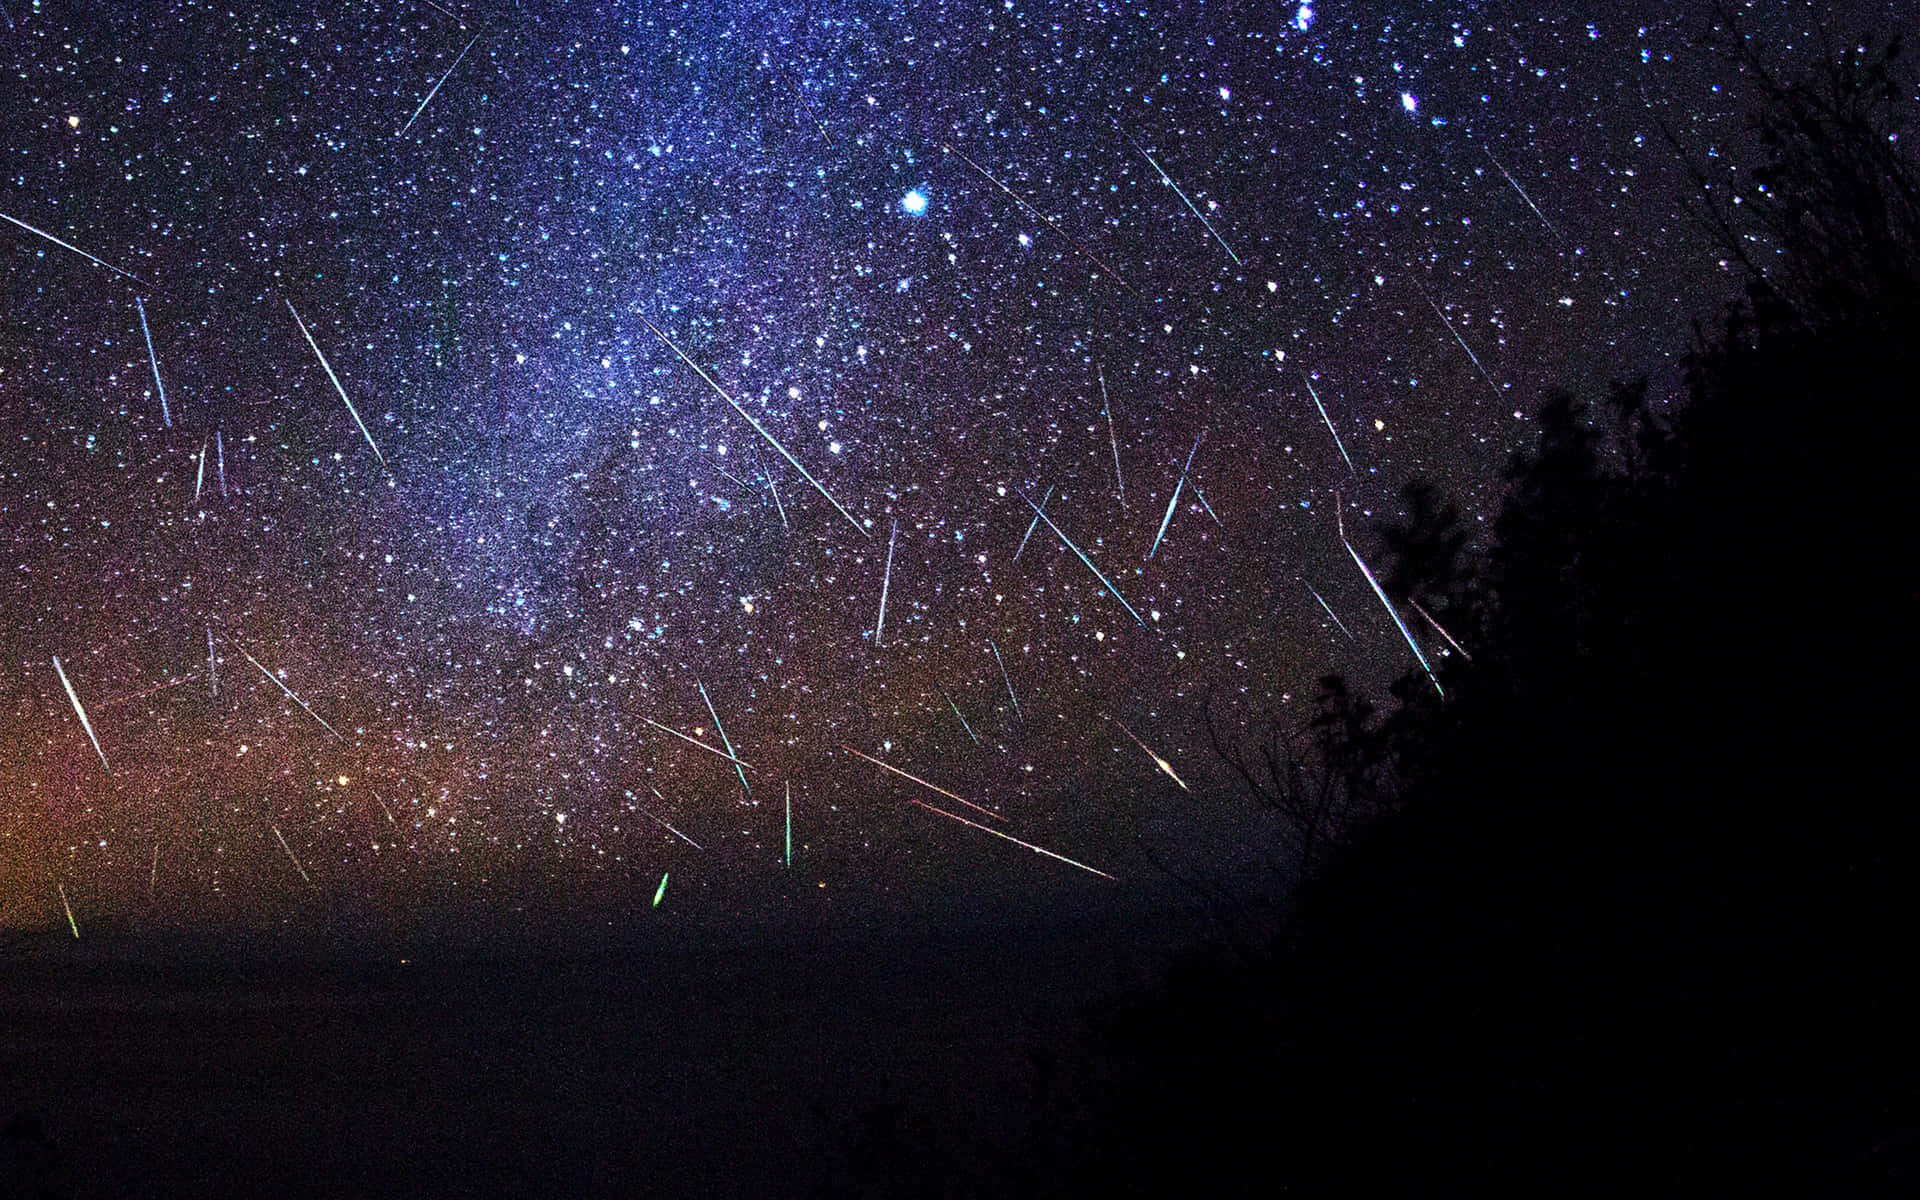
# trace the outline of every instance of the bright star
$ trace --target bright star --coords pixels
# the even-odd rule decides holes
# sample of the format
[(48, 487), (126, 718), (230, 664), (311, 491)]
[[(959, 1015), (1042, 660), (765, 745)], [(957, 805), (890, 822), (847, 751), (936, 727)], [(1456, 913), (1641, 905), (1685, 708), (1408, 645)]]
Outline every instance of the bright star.
[(925, 212), (928, 202), (927, 194), (915, 188), (904, 195), (900, 203), (902, 208), (908, 213), (914, 215), (920, 215)]

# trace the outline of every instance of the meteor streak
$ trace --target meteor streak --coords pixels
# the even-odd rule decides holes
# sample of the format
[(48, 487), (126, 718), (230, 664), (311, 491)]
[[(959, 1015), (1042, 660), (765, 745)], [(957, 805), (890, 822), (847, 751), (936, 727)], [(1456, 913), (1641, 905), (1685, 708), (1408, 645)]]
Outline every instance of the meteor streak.
[(1006, 840), (1022, 847), (1107, 879), (1116, 881), (1114, 876), (1033, 844), (915, 799), (909, 797), (908, 802), (967, 826)]
[(662, 331), (643, 315), (637, 314), (643, 323), (688, 366), (692, 369), (758, 433), (770, 444), (844, 517), (864, 536), (871, 536), (863, 526), (827, 492), (823, 485), (764, 427), (702, 368), (691, 359)]
[(752, 795), (751, 790), (744, 773), (744, 766), (734, 755), (733, 748), (703, 683), (696, 679), (696, 685), (707, 707), (729, 757), (734, 759), (737, 773), (748, 796)]
[(1104, 413), (1109, 431), (1110, 447), (1112, 454), (1121, 509), (1124, 514), (1126, 507), (1125, 500), (1124, 483), (1121, 472), (1121, 467), (1110, 404), (1104, 378), (1103, 365), (1096, 363), (1097, 375), (1101, 391)]
[[(1012, 560), (1016, 563), (1025, 546), (1042, 518), (1037, 511)], [(1054, 491), (1054, 487), (1050, 485), (1039, 507), (1043, 509), (1049, 501)]]
[(1169, 763), (1154, 752), (1117, 718), (1108, 717), (1138, 746), (1151, 758), (1159, 769), (1168, 776), (1185, 791), (1191, 793), (1191, 790), (1177, 774)]
[(1316, 407), (1337, 446), (1351, 473), (1357, 476), (1357, 470), (1354, 466), (1335, 427), (1331, 421), (1312, 384), (1311, 379), (1303, 375), (1303, 380)]
[(1000, 654), (992, 639), (988, 639), (990, 648), (995, 658), (1012, 701), (1017, 719), (1023, 719), (1016, 693), (1015, 693)]
[(642, 721), (648, 725), (674, 736), (706, 751), (736, 764), (752, 769), (751, 765), (743, 762), (730, 753), (711, 746), (688, 735), (684, 734), (665, 725), (642, 716)]
[(1503, 393), (1481, 363), (1477, 356), (1422, 284), (1416, 277), (1413, 281), (1434, 312), (1464, 351), (1498, 398), (1504, 399)]
[(979, 739), (947, 691), (939, 682), (935, 680), (935, 686), (947, 703), (974, 744), (979, 745)]
[(884, 770), (907, 779), (935, 792), (976, 810), (996, 820), (1004, 819), (1000, 814), (961, 797), (954, 793), (857, 750), (842, 743), (842, 749), (875, 765)]
[(271, 825), (272, 831), (303, 880), (311, 886), (312, 882), (304, 868), (277, 826)]
[(385, 460), (366, 425), (349, 398), (333, 370), (297, 312), (287, 299), (287, 305), (296, 322), (356, 423), (360, 429), (383, 469), (387, 467)]
[(64, 911), (69, 923), (72, 934), (76, 940), (80, 940), (80, 933), (62, 883), (56, 878), (56, 887), (62, 901)]
[(1340, 538), (1406, 641), (1443, 700), (1446, 696), (1425, 655), (1370, 570), (1345, 536), (1343, 520), (1339, 499), (1336, 493), (1336, 518)]
[(1211, 519), (1225, 532), (1224, 524), (1213, 510), (1210, 504), (1196, 485), (1196, 496)]
[(223, 500), (228, 497), (226, 477), (224, 471), (224, 450), (223, 435), (221, 431), (216, 430), (215, 444), (218, 480)]
[(652, 906), (657, 908), (659, 905), (665, 893), (670, 872), (663, 873), (663, 874), (652, 900)]
[(1034, 206), (972, 159), (951, 145), (942, 142), (942, 150), (954, 154), (977, 173), (1011, 197), (1028, 212), (1066, 240), (1117, 283), (1143, 302), (1146, 298), (1115, 270), (1095, 255), (1083, 244), (1069, 234), (1054, 221), (1038, 211)]
[(337, 740), (344, 742), (344, 738), (284, 683), (242, 647), (241, 652), (256, 668), (305, 711)]
[(434, 97), (448, 78), (458, 66), (479, 35), (476, 34), (460, 51), (454, 62), (435, 84), (408, 120), (395, 135), (396, 139), (403, 137), (414, 122)]
[[(646, 808), (635, 803), (633, 807), (647, 817), (698, 850), (703, 849), (689, 837)], [(625, 793), (631, 802), (633, 794), (630, 790)], [(658, 791), (649, 787), (659, 797)], [(665, 797), (660, 797), (663, 801)]]
[(206, 629), (208, 653), (210, 693), (212, 698), (218, 699), (217, 680), (217, 671), (213, 635), (209, 624)]
[(142, 279), (116, 267), (41, 229), (4, 213), (0, 213), (0, 218), (12, 224), (77, 254), (96, 264), (149, 288), (153, 286)]
[(1020, 492), (1022, 499), (1035, 509), (1036, 514), (1081, 560), (1097, 578), (1143, 628), (1147, 627), (1146, 623), (1084, 552), (1067, 537), (1051, 519), (1022, 492)]
[(883, 576), (883, 587), (874, 634), (874, 642), (876, 647), (880, 646), (884, 625), (884, 619), (890, 582), (891, 566), (893, 558), (895, 537), (897, 536), (897, 519), (892, 523), (885, 569)]
[[(151, 367), (159, 400), (162, 408), (164, 426), (168, 429), (172, 427), (169, 407), (157, 363), (157, 358), (152, 341), (143, 302), (136, 294), (136, 306), (140, 317), (143, 334), (149, 354)], [(204, 447), (201, 467), (204, 469)], [(196, 501), (198, 489), (196, 487)]]
[(1198, 434), (1170, 498), (1160, 527), (1147, 558), (1152, 559), (1157, 550), (1174, 514), (1179, 496), (1190, 469), (1191, 463), (1201, 439)]
[(1320, 594), (1309, 584), (1302, 580), (1303, 584), (1320, 604), (1341, 631), (1351, 640), (1355, 640), (1352, 634)]
[(1127, 139), (1153, 167), (1165, 184), (1170, 187), (1219, 244), (1237, 266), (1244, 266), (1243, 262), (1200, 211), (1153, 157), (1148, 153), (1142, 145), (1127, 135)]
[(1492, 154), (1490, 148), (1482, 144), (1483, 151), (1491, 161), (1551, 234), (1558, 238), (1558, 232), (1511, 174), (1499, 162)]
[(195, 491), (192, 504), (197, 506), (201, 496), (204, 479), (207, 451), (207, 444), (203, 439), (203, 445), (199, 455), (198, 467), (196, 477)]
[(104, 769), (111, 770), (94, 730), (77, 694), (65, 673), (56, 654), (51, 661), (86, 732), (102, 762)]
[(1415, 600), (1409, 598), (1409, 602), (1415, 610), (1421, 614), (1466, 661), (1471, 662), (1471, 655), (1452, 637), (1450, 633)]

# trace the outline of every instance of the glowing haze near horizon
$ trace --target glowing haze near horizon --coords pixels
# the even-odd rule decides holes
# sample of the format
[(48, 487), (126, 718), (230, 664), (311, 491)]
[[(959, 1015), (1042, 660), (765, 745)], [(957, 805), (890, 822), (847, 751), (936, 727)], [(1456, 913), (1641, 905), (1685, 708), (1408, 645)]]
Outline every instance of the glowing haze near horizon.
[[(1159, 883), (1152, 859), (1205, 868), (1264, 853), (1201, 732), (1203, 696), (1232, 735), (1303, 714), (1316, 676), (1337, 669), (1376, 686), (1410, 656), (1334, 534), (1335, 491), (1363, 556), (1409, 478), (1433, 479), (1482, 527), (1542, 391), (1646, 370), (1669, 396), (1688, 323), (1725, 300), (1730, 278), (1677, 208), (1683, 173), (1660, 121), (1727, 187), (1744, 179), (1739, 77), (1694, 44), (1704, 6), (1666, 6), (1657, 24), (1584, 23), (1527, 4), (1115, 5), (623, 5), (604, 15), (452, 2), (334, 6), (106, 5), (68, 16), (13, 1), (0, 44), (0, 211), (139, 278), (134, 282), (12, 222), (0, 226), (1, 585), (0, 925), (117, 915), (214, 922), (303, 921), (517, 898), (640, 911), (670, 870), (664, 904), (748, 917), (776, 905), (885, 903), (972, 892), (1095, 906)], [(1114, 884), (905, 803), (912, 798), (997, 824), (842, 750), (843, 744), (999, 812), (1005, 832), (1121, 877)], [(1801, 8), (1755, 7), (1753, 28), (1788, 59), (1815, 44)], [(806, 469), (846, 516), (643, 323), (657, 325)], [(1022, 542), (1044, 495), (1047, 509), (1141, 620), (1043, 523)], [(648, 723), (722, 747), (715, 714), (747, 772)], [(100, 740), (97, 754), (51, 663), (57, 654)], [(297, 311), (367, 429), (365, 435), (292, 316)], [(1185, 793), (1118, 727), (1121, 722), (1195, 789)], [(789, 786), (795, 862), (783, 864)]]

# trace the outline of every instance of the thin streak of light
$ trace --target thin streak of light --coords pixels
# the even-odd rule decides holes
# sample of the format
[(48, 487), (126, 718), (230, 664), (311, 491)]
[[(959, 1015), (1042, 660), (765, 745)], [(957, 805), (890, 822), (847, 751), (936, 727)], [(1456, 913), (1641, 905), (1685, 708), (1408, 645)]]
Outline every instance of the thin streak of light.
[(447, 79), (460, 64), (467, 52), (478, 38), (477, 33), (460, 51), (454, 62), (435, 84), (409, 119), (395, 135), (396, 140), (404, 136), (407, 131), (435, 96)]
[(1063, 542), (1071, 550), (1075, 553), (1096, 577), (1142, 627), (1146, 628), (1147, 624), (1085, 553), (1065, 535), (1053, 521), (1021, 491), (1022, 498)]
[[(643, 806), (636, 803), (632, 806), (647, 817), (698, 850), (702, 849), (698, 843)], [(629, 790), (626, 795), (632, 800), (632, 794)], [(656, 789), (652, 789), (649, 784), (656, 796), (660, 795)]]
[(1186, 206), (1221, 246), (1237, 266), (1244, 266), (1243, 262), (1201, 212), (1160, 165), (1140, 143), (1128, 135), (1127, 139), (1155, 169), (1164, 183), (1173, 189)]
[(657, 908), (659, 905), (665, 893), (670, 872), (664, 872), (652, 900), (652, 906)]
[(1170, 763), (1152, 750), (1126, 726), (1115, 717), (1108, 717), (1144, 752), (1153, 760), (1157, 767), (1185, 791), (1191, 793), (1191, 789), (1176, 773)]
[(1066, 240), (1123, 288), (1144, 302), (1145, 298), (1133, 285), (1050, 218), (1041, 213), (1029, 202), (965, 154), (949, 144), (942, 143), (942, 150), (954, 154), (976, 172), (1007, 194), (1032, 215)]
[(107, 759), (84, 708), (56, 655), (52, 659), (52, 663), (87, 734), (102, 762), (104, 768), (111, 772)]
[(289, 858), (293, 863), (304, 882), (311, 885), (312, 881), (300, 861), (290, 847), (277, 825), (270, 825), (274, 834)]
[(7, 214), (0, 212), (0, 218), (79, 255), (113, 272), (151, 289), (154, 287), (141, 278), (112, 265), (47, 232)]
[(63, 909), (68, 920), (74, 939), (79, 940), (81, 936), (63, 885), (57, 877), (55, 883), (63, 905)]
[(1188, 475), (1194, 455), (1200, 442), (1200, 437), (1196, 435), (1196, 440), (1187, 458), (1170, 499), (1160, 527), (1147, 558), (1153, 558), (1169, 526), (1177, 505), (1178, 499)]
[(218, 699), (218, 683), (214, 641), (210, 625), (206, 625), (206, 631), (208, 654), (210, 692), (211, 698)]
[(199, 457), (194, 496), (191, 506), (198, 506), (201, 497), (204, 480), (207, 452), (208, 447), (204, 439), (203, 444)]
[(300, 329), (360, 429), (383, 469), (387, 467), (384, 457), (371, 435), (370, 431), (347, 395), (341, 383), (303, 321), (288, 299), (286, 304)]
[(992, 639), (988, 639), (990, 647), (998, 665), (1014, 707), (1016, 719), (1023, 719), (1017, 695), (1014, 690), (1000, 654)]
[(643, 315), (636, 314), (646, 326), (743, 418), (758, 433), (770, 444), (851, 524), (864, 536), (871, 537), (870, 533), (828, 493), (822, 484), (766, 429), (701, 367), (690, 358), (662, 331)]
[(1340, 630), (1344, 634), (1351, 640), (1356, 640), (1353, 635), (1322, 596), (1311, 585), (1302, 580), (1303, 583)]
[(1416, 600), (1409, 598), (1409, 602), (1416, 611), (1420, 613), (1466, 661), (1472, 662), (1471, 656), (1434, 617), (1425, 610)]
[(966, 799), (954, 793), (869, 755), (865, 754), (842, 743), (842, 749), (879, 767), (884, 770), (909, 780), (978, 811), (996, 820), (1004, 820), (1001, 814)]
[(179, 686), (191, 680), (191, 676), (187, 675), (176, 679), (149, 687), (129, 694), (118, 696), (103, 701), (97, 706), (103, 709)]
[(1336, 493), (1336, 518), (1340, 539), (1396, 625), (1440, 696), (1444, 701), (1445, 694), (1424, 653), (1370, 570), (1346, 538), (1339, 498)]
[(1331, 421), (1309, 378), (1303, 374), (1303, 380), (1316, 407), (1351, 473), (1357, 477), (1357, 470), (1354, 466), (1335, 427)]
[(1555, 228), (1517, 181), (1493, 155), (1490, 149), (1483, 143), (1482, 147), (1487, 156), (1545, 227), (1557, 240), (1560, 236)]
[(751, 796), (751, 789), (744, 772), (744, 766), (734, 754), (733, 748), (703, 683), (696, 678), (696, 685), (707, 707), (729, 757), (734, 759), (736, 771), (747, 794)]
[(643, 716), (639, 718), (646, 724), (676, 737), (708, 752), (741, 766), (753, 769), (751, 765), (740, 760), (730, 753), (711, 746), (690, 736)]
[(1196, 484), (1196, 495), (1209, 517), (1213, 519), (1218, 527), (1224, 532), (1226, 528)]
[(1471, 347), (1464, 340), (1452, 323), (1417, 278), (1409, 276), (1435, 313), (1458, 343), (1498, 398), (1504, 400), (1504, 395), (1497, 384), (1486, 370)]
[(1110, 403), (1104, 377), (1103, 364), (1096, 363), (1096, 367), (1102, 398), (1103, 408), (1109, 432), (1110, 447), (1112, 454), (1120, 505), (1123, 515), (1126, 510), (1124, 483), (1121, 471), (1121, 466)]
[[(1037, 511), (1035, 516), (1031, 521), (1028, 529), (1014, 555), (1012, 561), (1016, 563), (1039, 523), (1041, 518)], [(1050, 499), (1055, 489), (1051, 484), (1039, 507), (1043, 509)]]
[(972, 828), (1003, 839), (1047, 857), (1054, 859), (1109, 880), (1118, 881), (1112, 875), (1054, 852), (1014, 837), (1001, 831), (980, 824), (913, 798), (909, 797), (908, 802)]
[[(151, 337), (142, 299), (137, 294), (135, 299), (150, 360), (150, 364), (163, 414), (163, 423), (166, 428), (172, 427), (169, 407), (157, 363), (157, 358)], [(204, 469), (204, 449), (202, 464)]]
[(980, 741), (951, 697), (939, 682), (935, 680), (935, 685), (974, 744), (978, 745)]
[(874, 641), (876, 648), (880, 645), (883, 634), (885, 613), (890, 585), (891, 564), (893, 560), (895, 539), (897, 535), (897, 518), (892, 523), (888, 547), (888, 553), (883, 578), (883, 586), (874, 634)]
[(222, 498), (226, 499), (228, 495), (226, 478), (224, 470), (224, 450), (223, 435), (221, 431), (217, 429), (215, 439), (217, 472)]
[(160, 842), (156, 840), (152, 858), (152, 863), (150, 871), (149, 891), (148, 898), (152, 900), (157, 882), (157, 870), (159, 853), (161, 848)]
[(344, 742), (344, 738), (284, 683), (241, 646), (241, 653), (265, 676), (331, 734), (337, 740)]

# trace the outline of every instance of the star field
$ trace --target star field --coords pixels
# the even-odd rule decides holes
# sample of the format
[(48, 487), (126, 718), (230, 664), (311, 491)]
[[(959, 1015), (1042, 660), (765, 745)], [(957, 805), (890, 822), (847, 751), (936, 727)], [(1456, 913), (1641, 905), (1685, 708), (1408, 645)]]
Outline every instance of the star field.
[[(1329, 670), (1377, 687), (1412, 658), (1336, 534), (1334, 506), (1365, 557), (1409, 479), (1434, 480), (1483, 528), (1541, 393), (1646, 372), (1662, 400), (1675, 395), (1689, 321), (1714, 319), (1735, 278), (1684, 214), (1685, 154), (1730, 190), (1751, 164), (1739, 74), (1698, 43), (1708, 5), (1591, 23), (1531, 4), (1108, 5), (645, 4), (604, 11), (454, 4), (6, 6), (0, 49), (0, 547), (0, 924), (150, 914), (166, 920), (295, 921), (524, 897), (641, 910), (669, 873), (664, 901), (749, 918), (773, 905), (882, 904), (969, 890), (1090, 904), (1165, 886), (1151, 861), (1222, 865), (1263, 856), (1257, 819), (1235, 808), (1199, 719), (1204, 696), (1231, 730), (1298, 709)], [(1826, 37), (1802, 7), (1767, 2), (1744, 12), (1754, 36), (1790, 58)], [(1115, 884), (906, 804), (928, 802), (1118, 877)], [(843, 750), (848, 746), (993, 811), (968, 810)], [(1855, 5), (1830, 28), (1891, 27), (1891, 5)]]

